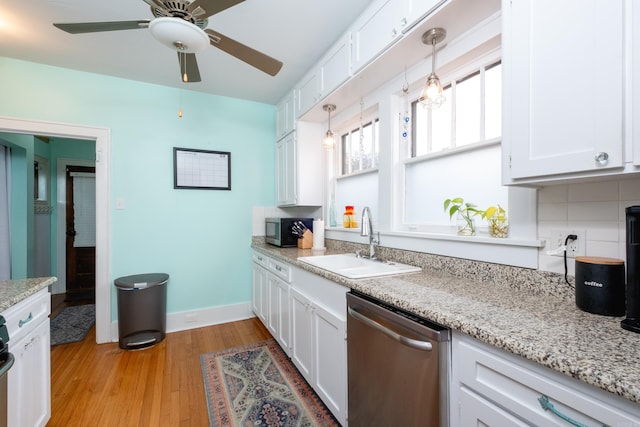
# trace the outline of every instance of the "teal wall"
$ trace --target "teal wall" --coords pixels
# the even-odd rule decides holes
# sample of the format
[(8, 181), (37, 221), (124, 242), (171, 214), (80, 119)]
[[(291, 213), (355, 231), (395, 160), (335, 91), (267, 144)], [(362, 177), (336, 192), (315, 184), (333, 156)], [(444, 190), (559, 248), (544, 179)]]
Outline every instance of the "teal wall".
[[(274, 169), (275, 107), (271, 105), (199, 93), (137, 82), (36, 64), (0, 57), (0, 115), (29, 119), (106, 127), (111, 129), (111, 181), (110, 185), (111, 235), (111, 279), (124, 275), (151, 272), (167, 272), (171, 277), (168, 287), (168, 313), (251, 301), (251, 262), (252, 206), (275, 205)], [(209, 150), (230, 151), (232, 160), (232, 191), (188, 190), (173, 190), (173, 150), (175, 146)], [(114, 203), (117, 198), (123, 199), (125, 208), (117, 211)], [(177, 115), (181, 96), (184, 115), (180, 120)]]
[(34, 147), (33, 136), (27, 135), (0, 133), (0, 144), (11, 147), (11, 202), (10, 217), (11, 277), (16, 279), (29, 277), (33, 269), (33, 258), (28, 255), (33, 253), (34, 242), (33, 237), (33, 227), (29, 226), (34, 222), (33, 199), (34, 178), (33, 173)]

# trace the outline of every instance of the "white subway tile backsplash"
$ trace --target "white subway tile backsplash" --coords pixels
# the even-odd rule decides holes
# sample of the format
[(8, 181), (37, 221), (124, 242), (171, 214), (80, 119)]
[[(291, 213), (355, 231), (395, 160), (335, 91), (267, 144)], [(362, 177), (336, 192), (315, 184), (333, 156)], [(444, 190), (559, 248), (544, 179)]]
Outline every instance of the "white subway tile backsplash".
[(587, 240), (586, 251), (586, 256), (593, 256), (613, 258), (622, 259), (624, 260), (625, 256), (624, 252), (620, 253), (620, 247), (618, 242), (614, 242), (594, 241)]
[(605, 201), (607, 202), (572, 202), (568, 204), (568, 222), (583, 221), (618, 221), (618, 202)]
[(617, 201), (619, 192), (618, 190), (619, 186), (618, 181), (605, 181), (601, 182), (596, 182), (573, 184), (568, 185), (568, 202), (588, 202), (611, 201)]
[(558, 185), (556, 186), (552, 186), (546, 187), (539, 189), (538, 194), (538, 203), (566, 203), (568, 200), (568, 185)]
[(538, 208), (538, 221), (567, 221), (568, 217), (568, 205), (565, 201), (565, 203), (539, 203)]
[[(585, 230), (585, 251), (587, 256), (599, 256), (626, 260), (626, 251), (625, 208), (634, 205), (640, 205), (640, 178), (627, 178), (618, 180), (552, 186), (538, 189), (538, 239), (547, 239), (551, 229), (563, 228)], [(539, 251), (538, 268), (542, 270), (564, 273), (564, 263), (562, 258), (545, 255), (548, 248), (543, 248)], [(574, 260), (568, 259), (568, 273), (573, 275), (575, 271)]]
[(620, 200), (640, 200), (640, 178), (634, 178), (632, 179), (624, 179), (619, 181), (619, 194)]

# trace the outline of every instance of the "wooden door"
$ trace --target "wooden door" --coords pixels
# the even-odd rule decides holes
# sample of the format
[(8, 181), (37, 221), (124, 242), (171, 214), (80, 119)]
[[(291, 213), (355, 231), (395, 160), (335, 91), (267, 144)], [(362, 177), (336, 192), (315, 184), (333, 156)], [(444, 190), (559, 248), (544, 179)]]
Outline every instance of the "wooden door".
[(74, 175), (78, 173), (95, 174), (95, 167), (68, 166), (66, 173), (66, 292), (66, 301), (89, 300), (95, 300), (95, 238), (93, 245), (76, 245), (76, 239), (77, 233), (75, 219), (74, 200), (78, 200), (77, 197), (83, 197), (79, 195), (74, 199)]

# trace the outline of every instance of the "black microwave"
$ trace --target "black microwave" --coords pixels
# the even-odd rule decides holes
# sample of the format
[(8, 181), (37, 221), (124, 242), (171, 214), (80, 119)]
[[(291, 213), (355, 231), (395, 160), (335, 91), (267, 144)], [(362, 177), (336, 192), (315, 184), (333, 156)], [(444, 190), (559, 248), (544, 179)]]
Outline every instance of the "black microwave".
[(293, 233), (292, 230), (293, 224), (298, 221), (303, 223), (312, 232), (313, 218), (265, 218), (265, 239), (267, 243), (281, 247), (292, 247), (297, 246), (298, 236)]

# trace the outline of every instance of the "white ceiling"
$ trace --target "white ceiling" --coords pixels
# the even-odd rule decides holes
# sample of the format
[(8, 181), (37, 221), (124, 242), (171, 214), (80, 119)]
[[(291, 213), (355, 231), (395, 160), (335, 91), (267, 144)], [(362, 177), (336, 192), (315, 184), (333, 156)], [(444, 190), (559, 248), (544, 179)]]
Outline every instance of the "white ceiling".
[(167, 86), (180, 87), (196, 91), (274, 104), (286, 93), (350, 25), (372, 0), (247, 0), (209, 18), (208, 27), (285, 63), (278, 75), (272, 77), (211, 46), (196, 54), (202, 81), (197, 83), (182, 83), (176, 53), (153, 39), (148, 29), (103, 32), (71, 35), (53, 27), (52, 23), (62, 23), (153, 19), (150, 8), (143, 0), (18, 0), (0, 2), (0, 55), (17, 59)]

